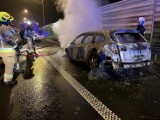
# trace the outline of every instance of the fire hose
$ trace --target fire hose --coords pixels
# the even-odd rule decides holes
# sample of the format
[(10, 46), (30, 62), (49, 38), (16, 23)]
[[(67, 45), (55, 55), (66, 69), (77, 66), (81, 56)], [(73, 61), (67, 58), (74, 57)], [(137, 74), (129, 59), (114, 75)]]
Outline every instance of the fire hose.
[[(23, 56), (27, 56), (34, 57), (32, 56), (37, 57), (42, 57), (52, 55), (56, 53), (56, 52), (49, 53), (45, 54), (39, 54), (35, 53), (29, 54), (27, 52), (27, 50), (20, 52), (20, 55)], [(41, 48), (37, 48), (40, 49), (45, 48), (43, 47)], [(27, 53), (27, 54), (23, 54), (23, 53)], [(47, 47), (48, 47), (48, 46), (47, 45)], [(37, 49), (36, 48), (36, 50), (37, 50)]]

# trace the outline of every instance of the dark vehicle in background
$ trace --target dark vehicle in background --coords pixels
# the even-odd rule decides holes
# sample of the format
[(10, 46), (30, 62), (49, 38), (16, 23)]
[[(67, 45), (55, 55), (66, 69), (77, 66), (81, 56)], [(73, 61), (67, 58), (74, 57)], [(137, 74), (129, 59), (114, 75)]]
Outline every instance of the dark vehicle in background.
[(103, 30), (105, 31), (87, 32), (82, 34), (75, 38), (71, 44), (66, 48), (66, 52), (69, 58), (70, 59), (74, 61), (84, 62), (86, 64), (91, 68), (89, 69), (94, 69), (98, 67), (99, 63), (103, 61), (104, 62), (106, 67), (109, 67), (116, 70), (131, 68), (136, 68), (148, 66), (150, 65), (151, 53), (150, 43), (141, 35), (139, 33), (137, 30), (113, 30), (115, 31), (109, 30)]

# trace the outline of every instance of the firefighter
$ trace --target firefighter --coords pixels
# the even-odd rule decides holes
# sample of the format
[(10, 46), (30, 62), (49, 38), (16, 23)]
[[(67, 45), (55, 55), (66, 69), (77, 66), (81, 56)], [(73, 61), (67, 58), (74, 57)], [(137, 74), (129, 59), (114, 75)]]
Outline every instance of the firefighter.
[(26, 64), (23, 76), (25, 80), (26, 79), (29, 79), (33, 77), (34, 76), (33, 71), (33, 67), (32, 69), (33, 63), (34, 62), (36, 58), (35, 43), (34, 34), (35, 34), (33, 30), (31, 25), (28, 25), (24, 30), (24, 39), (26, 40), (27, 44), (27, 51), (26, 60)]
[(32, 25), (28, 25), (26, 29), (24, 31), (24, 38), (26, 39), (27, 43), (27, 50), (28, 54), (32, 54), (36, 53), (35, 50), (35, 43), (34, 34), (35, 34), (31, 26)]
[(18, 41), (18, 36), (15, 35), (15, 31), (13, 27), (11, 26), (10, 25), (10, 24), (14, 19), (11, 15), (6, 12), (0, 12), (0, 58), (1, 56), (5, 65), (4, 82), (5, 84), (10, 86), (11, 85), (16, 85), (17, 83), (17, 81), (13, 79), (13, 74), (14, 74), (13, 70), (16, 63), (17, 63), (16, 50), (18, 46), (16, 42)]
[(139, 23), (137, 27), (137, 31), (138, 30), (140, 34), (144, 36), (145, 34), (145, 26), (144, 28), (145, 24), (145, 19), (143, 17), (139, 17)]
[(26, 42), (24, 38), (24, 30), (21, 30), (19, 34), (20, 34), (21, 40), (21, 44), (24, 44), (22, 45), (26, 44)]

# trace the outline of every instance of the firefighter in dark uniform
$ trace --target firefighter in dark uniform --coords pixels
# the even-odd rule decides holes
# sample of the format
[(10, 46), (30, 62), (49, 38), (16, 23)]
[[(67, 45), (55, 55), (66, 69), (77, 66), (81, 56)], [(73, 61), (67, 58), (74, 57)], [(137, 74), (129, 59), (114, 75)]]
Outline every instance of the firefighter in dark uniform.
[(27, 52), (30, 54), (35, 54), (36, 53), (35, 50), (35, 41), (34, 36), (35, 32), (33, 30), (31, 25), (28, 25), (26, 29), (24, 31), (24, 37), (23, 35), (24, 38), (27, 42)]
[(144, 28), (145, 24), (145, 19), (143, 17), (139, 17), (139, 25), (138, 23), (137, 29), (142, 36), (146, 35), (145, 34), (145, 26)]

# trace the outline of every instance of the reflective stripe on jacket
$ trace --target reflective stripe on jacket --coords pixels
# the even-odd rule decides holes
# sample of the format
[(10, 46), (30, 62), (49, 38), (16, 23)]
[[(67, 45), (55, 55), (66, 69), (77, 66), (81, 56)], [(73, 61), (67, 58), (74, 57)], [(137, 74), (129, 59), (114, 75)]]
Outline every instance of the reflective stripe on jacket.
[(0, 53), (3, 52), (3, 53), (5, 52), (9, 53), (7, 52), (15, 52), (15, 49), (11, 48), (0, 48)]
[(14, 78), (13, 77), (13, 75), (11, 74), (4, 74), (4, 77), (10, 79)]

